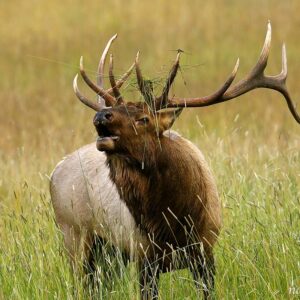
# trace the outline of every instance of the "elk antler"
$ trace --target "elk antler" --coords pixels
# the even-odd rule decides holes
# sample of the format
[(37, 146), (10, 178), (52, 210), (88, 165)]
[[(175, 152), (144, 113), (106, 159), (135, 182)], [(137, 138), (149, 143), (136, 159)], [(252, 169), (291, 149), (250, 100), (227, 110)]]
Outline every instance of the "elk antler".
[[(104, 68), (106, 60), (107, 54), (113, 41), (117, 38), (117, 34), (115, 34), (108, 42), (102, 54), (98, 65), (97, 75), (97, 84), (100, 88), (104, 88)], [(99, 94), (98, 96), (98, 102), (102, 104), (102, 106), (105, 106), (105, 99), (103, 99)]]
[(103, 107), (102, 103), (100, 102), (95, 102), (90, 100), (83, 95), (82, 94), (79, 90), (77, 82), (78, 76), (78, 74), (77, 73), (73, 81), (73, 88), (76, 95), (81, 102), (91, 108), (95, 110), (96, 111), (100, 111)]
[(98, 67), (98, 71), (97, 84), (93, 83), (93, 82), (87, 75), (84, 69), (83, 64), (83, 57), (81, 57), (80, 62), (80, 72), (82, 77), (89, 87), (98, 94), (98, 104), (92, 101), (83, 96), (79, 90), (77, 82), (78, 76), (76, 75), (73, 82), (73, 88), (76, 95), (81, 102), (93, 109), (97, 111), (101, 110), (107, 106), (112, 106), (116, 104), (116, 103), (120, 104), (124, 102), (120, 94), (119, 89), (128, 78), (132, 72), (135, 65), (135, 62), (116, 83), (115, 80), (112, 69), (113, 67), (113, 62), (111, 57), (110, 68), (110, 76), (109, 76), (112, 87), (106, 90), (103, 89), (104, 83), (104, 68), (106, 60), (107, 54), (113, 41), (117, 38), (117, 33), (109, 40), (104, 50), (100, 59)]
[(256, 88), (267, 88), (276, 90), (284, 96), (290, 110), (295, 120), (300, 124), (300, 117), (296, 110), (296, 108), (290, 96), (285, 83), (287, 76), (287, 62), (285, 45), (282, 46), (282, 69), (281, 73), (275, 76), (268, 76), (263, 74), (266, 67), (270, 49), (271, 39), (271, 25), (268, 21), (268, 28), (263, 48), (258, 61), (249, 74), (244, 78), (231, 87), (230, 86), (234, 79), (238, 68), (238, 61), (231, 75), (221, 88), (216, 92), (209, 96), (194, 98), (172, 98), (168, 100), (164, 107), (200, 107), (212, 105), (233, 99)]
[[(130, 67), (123, 75), (119, 80), (118, 79), (115, 86), (116, 86), (119, 90), (131, 74), (133, 69), (135, 66), (135, 61)], [(108, 92), (111, 96), (113, 93), (113, 88), (111, 88), (107, 90), (107, 94)]]
[(113, 96), (112, 96), (109, 94), (102, 88), (92, 82), (87, 75), (84, 69), (83, 64), (83, 57), (81, 57), (80, 62), (80, 72), (82, 77), (89, 87), (100, 96), (105, 100), (106, 107), (107, 106), (113, 106), (116, 102), (116, 101)]
[(149, 106), (153, 110), (154, 100), (152, 82), (147, 80), (144, 80), (142, 74), (139, 64), (139, 51), (136, 56), (135, 63), (136, 74), (137, 78), (137, 82), (140, 90), (143, 96), (145, 101)]
[(182, 52), (178, 52), (176, 59), (170, 71), (169, 75), (167, 79), (161, 95), (160, 97), (156, 98), (156, 107), (158, 108), (162, 108), (166, 106), (168, 102), (168, 96), (170, 88), (176, 76), (179, 66), (179, 61), (181, 53)]
[(117, 100), (117, 104), (121, 104), (125, 102), (124, 101), (116, 84), (115, 78), (113, 72), (113, 56), (111, 53), (110, 58), (109, 73), (109, 77), (112, 88), (114, 95)]

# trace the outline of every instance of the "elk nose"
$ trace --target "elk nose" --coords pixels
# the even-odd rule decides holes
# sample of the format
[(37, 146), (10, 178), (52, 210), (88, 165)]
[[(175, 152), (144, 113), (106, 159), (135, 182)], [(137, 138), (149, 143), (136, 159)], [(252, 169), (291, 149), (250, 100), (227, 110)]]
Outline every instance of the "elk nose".
[(110, 121), (112, 120), (112, 113), (111, 113), (107, 111), (100, 111), (102, 112), (97, 112), (97, 114), (95, 116), (94, 121), (93, 121), (95, 126), (97, 126), (101, 124), (105, 124)]

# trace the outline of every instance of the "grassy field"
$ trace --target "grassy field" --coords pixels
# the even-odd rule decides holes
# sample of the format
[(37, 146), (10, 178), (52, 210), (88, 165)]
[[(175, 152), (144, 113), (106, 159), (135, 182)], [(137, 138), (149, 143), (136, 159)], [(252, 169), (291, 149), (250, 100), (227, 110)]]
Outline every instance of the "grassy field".
[[(175, 56), (174, 49), (181, 48), (187, 52), (182, 55), (181, 71), (172, 90), (176, 95), (187, 97), (208, 94), (225, 79), (239, 56), (241, 61), (238, 78), (242, 78), (255, 63), (262, 45), (268, 19), (272, 22), (273, 40), (267, 73), (275, 74), (280, 71), (281, 43), (286, 41), (289, 70), (288, 86), (295, 102), (300, 106), (300, 56), (299, 19), (300, 2), (296, 0), (244, 1), (233, 0), (223, 1), (138, 1), (62, 0), (0, 1), (0, 194), (0, 299), (86, 299), (81, 278), (71, 274), (64, 252), (61, 234), (56, 226), (48, 189), (49, 175), (56, 164), (67, 153), (95, 139), (92, 123), (93, 112), (79, 103), (72, 91), (72, 79), (78, 71), (79, 56), (83, 55), (90, 75), (95, 75), (99, 54), (108, 38), (117, 32), (119, 37), (114, 46), (116, 73), (121, 74), (131, 64), (138, 49), (144, 74), (156, 81), (158, 91)], [(300, 127), (293, 119), (282, 97), (274, 91), (257, 90), (228, 103), (201, 109), (186, 109), (173, 127), (200, 147), (210, 164), (216, 178), (223, 205), (224, 227), (215, 251), (217, 263), (216, 299), (296, 299), (300, 296)], [(197, 299), (190, 274), (184, 270), (163, 276), (160, 282), (160, 299)], [(110, 299), (137, 299), (136, 275), (132, 267), (114, 287), (114, 293), (102, 297)], [(139, 99), (134, 75), (123, 91), (127, 98)], [(81, 89), (88, 95), (93, 96), (80, 81)]]

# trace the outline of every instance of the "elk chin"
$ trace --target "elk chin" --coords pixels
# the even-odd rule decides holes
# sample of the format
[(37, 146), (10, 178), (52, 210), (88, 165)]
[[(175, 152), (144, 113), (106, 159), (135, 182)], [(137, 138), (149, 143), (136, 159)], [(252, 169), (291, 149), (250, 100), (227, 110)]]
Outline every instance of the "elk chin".
[(113, 151), (115, 148), (115, 142), (120, 138), (116, 136), (103, 137), (99, 136), (97, 139), (96, 146), (99, 151)]

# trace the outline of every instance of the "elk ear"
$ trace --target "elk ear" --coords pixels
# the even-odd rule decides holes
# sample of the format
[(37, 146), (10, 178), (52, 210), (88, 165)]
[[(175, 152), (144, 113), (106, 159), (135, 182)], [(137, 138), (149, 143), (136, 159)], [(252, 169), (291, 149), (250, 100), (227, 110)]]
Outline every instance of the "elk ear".
[(167, 130), (171, 128), (174, 122), (181, 113), (183, 109), (184, 108), (178, 108), (178, 109), (166, 111), (160, 112), (157, 113), (157, 117), (159, 126), (163, 132), (164, 131)]

